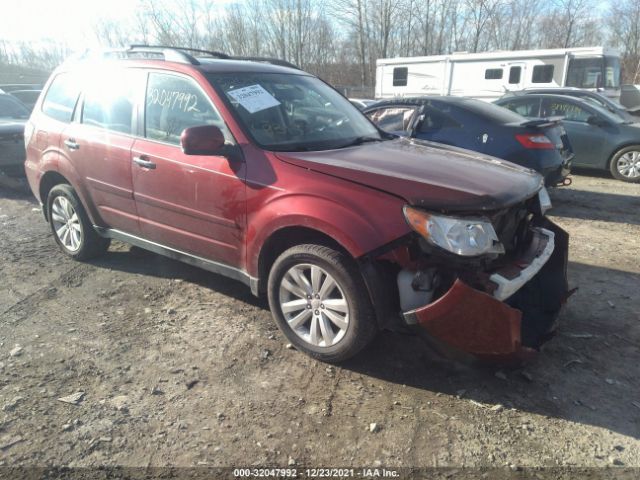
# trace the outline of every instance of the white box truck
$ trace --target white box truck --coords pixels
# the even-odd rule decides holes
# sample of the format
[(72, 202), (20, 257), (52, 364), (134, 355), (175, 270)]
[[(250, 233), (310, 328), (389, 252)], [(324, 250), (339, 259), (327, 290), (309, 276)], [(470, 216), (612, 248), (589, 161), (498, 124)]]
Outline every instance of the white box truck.
[(580, 48), (502, 51), (483, 53), (455, 53), (448, 55), (378, 59), (376, 63), (375, 99), (429, 95), (444, 95), (465, 96), (487, 101), (497, 99), (509, 91), (516, 91), (528, 88), (559, 87), (573, 87), (600, 91), (613, 98), (620, 98), (620, 56), (617, 50), (605, 47), (586, 47)]

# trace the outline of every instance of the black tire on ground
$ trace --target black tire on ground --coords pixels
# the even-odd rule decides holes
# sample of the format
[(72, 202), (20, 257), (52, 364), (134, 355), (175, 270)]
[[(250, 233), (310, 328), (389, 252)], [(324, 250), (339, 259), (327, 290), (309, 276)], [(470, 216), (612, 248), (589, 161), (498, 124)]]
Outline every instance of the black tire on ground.
[(633, 151), (640, 152), (640, 145), (632, 145), (623, 148), (617, 151), (612, 157), (609, 166), (610, 172), (614, 178), (623, 181), (631, 183), (636, 183), (640, 182), (640, 175), (634, 178), (632, 177), (628, 177), (619, 172), (618, 167), (618, 163), (621, 157), (626, 154)]
[[(325, 246), (310, 244), (303, 244), (288, 249), (277, 258), (270, 271), (268, 281), (268, 293), (270, 309), (278, 326), (291, 343), (298, 349), (318, 360), (331, 363), (340, 362), (354, 356), (370, 343), (377, 331), (377, 325), (371, 300), (362, 276), (353, 259), (346, 254)], [(306, 341), (295, 333), (285, 318), (281, 307), (280, 298), (281, 283), (286, 273), (295, 265), (312, 265), (320, 267), (334, 279), (346, 299), (349, 319), (346, 331), (341, 339), (331, 346), (318, 346)]]
[[(108, 248), (110, 244), (110, 239), (102, 238), (95, 230), (91, 222), (74, 189), (69, 184), (59, 184), (52, 188), (47, 197), (46, 202), (47, 216), (54, 238), (63, 252), (73, 258), (80, 261), (89, 259), (103, 254)], [(58, 197), (62, 197), (67, 200), (77, 215), (80, 228), (79, 236), (80, 240), (77, 249), (73, 249), (63, 243), (56, 232), (54, 224), (53, 205)]]

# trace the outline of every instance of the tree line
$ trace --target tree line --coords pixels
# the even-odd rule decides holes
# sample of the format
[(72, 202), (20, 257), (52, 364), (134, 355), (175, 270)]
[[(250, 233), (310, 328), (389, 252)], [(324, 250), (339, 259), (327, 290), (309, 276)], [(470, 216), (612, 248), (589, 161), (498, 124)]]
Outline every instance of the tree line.
[[(640, 0), (612, 0), (609, 6), (603, 8), (598, 0), (249, 0), (221, 6), (213, 0), (138, 0), (134, 16), (122, 21), (97, 20), (92, 27), (93, 33), (103, 46), (118, 47), (137, 43), (169, 45), (220, 51), (239, 56), (269, 56), (288, 60), (338, 86), (360, 87), (369, 92), (375, 80), (375, 62), (378, 58), (443, 54), (462, 51), (471, 52), (589, 46), (605, 44), (620, 47), (622, 54), (625, 82), (634, 82), (640, 58)], [(9, 48), (0, 43), (0, 61), (50, 69), (70, 54), (69, 49), (53, 42), (50, 48), (36, 48), (27, 43)]]

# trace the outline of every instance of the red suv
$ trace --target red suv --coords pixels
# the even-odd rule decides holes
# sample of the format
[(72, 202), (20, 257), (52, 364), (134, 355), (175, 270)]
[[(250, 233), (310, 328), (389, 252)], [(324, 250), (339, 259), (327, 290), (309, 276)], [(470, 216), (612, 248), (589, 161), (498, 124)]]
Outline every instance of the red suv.
[(44, 89), (25, 131), (27, 176), (62, 251), (80, 261), (105, 252), (113, 238), (207, 269), (248, 284), (254, 294), (267, 296), (275, 320), (292, 345), (323, 361), (341, 361), (359, 352), (381, 328), (416, 331), (445, 350), (487, 359), (523, 357), (535, 350), (553, 331), (558, 312), (567, 295), (566, 271), (568, 235), (543, 216), (550, 204), (538, 173), (501, 160), (460, 149), (383, 133), (346, 99), (321, 80), (295, 68), (183, 49), (139, 47), (112, 54), (115, 58), (76, 61), (56, 69)]

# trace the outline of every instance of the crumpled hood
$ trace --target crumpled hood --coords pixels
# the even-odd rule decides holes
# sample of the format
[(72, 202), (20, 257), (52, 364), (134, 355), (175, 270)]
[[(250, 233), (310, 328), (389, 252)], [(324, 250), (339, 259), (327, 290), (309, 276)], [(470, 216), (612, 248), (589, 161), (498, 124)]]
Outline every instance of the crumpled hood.
[(542, 186), (542, 177), (534, 171), (502, 160), (475, 152), (416, 139), (400, 138), (388, 141), (369, 143), (360, 146), (334, 150), (314, 152), (278, 152), (277, 156), (284, 161), (314, 171), (334, 176), (386, 192), (402, 198), (410, 204), (440, 211), (472, 211), (501, 209), (518, 203), (534, 195)]

